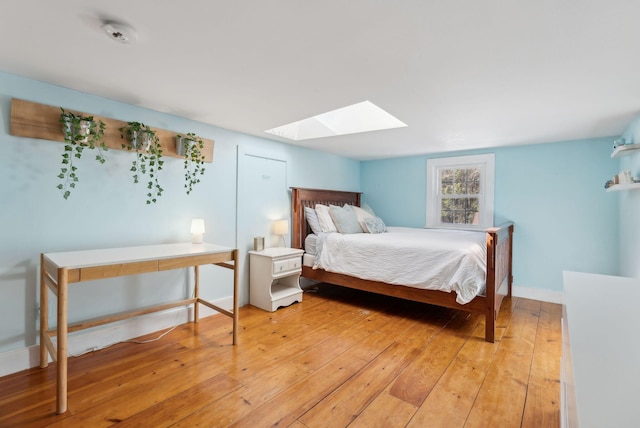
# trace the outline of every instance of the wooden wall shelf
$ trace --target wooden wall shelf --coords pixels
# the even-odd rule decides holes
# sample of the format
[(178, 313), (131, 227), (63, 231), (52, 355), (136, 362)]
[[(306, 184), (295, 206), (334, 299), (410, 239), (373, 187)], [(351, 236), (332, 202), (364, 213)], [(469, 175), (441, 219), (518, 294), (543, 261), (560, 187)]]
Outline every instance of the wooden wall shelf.
[[(64, 142), (60, 117), (61, 112), (60, 107), (46, 105), (19, 99), (12, 99), (10, 125), (10, 134), (15, 136)], [(71, 110), (64, 109), (77, 115), (92, 116), (97, 120), (105, 122), (104, 141), (108, 148), (114, 150), (128, 150), (122, 148), (122, 144), (127, 142), (120, 137), (119, 128), (126, 126), (127, 122)], [(175, 138), (177, 134), (185, 135), (189, 130), (180, 133), (173, 131), (165, 130), (151, 127), (156, 132), (163, 150), (163, 156), (185, 159), (176, 152)], [(205, 162), (211, 163), (213, 159), (214, 140), (203, 139)], [(130, 119), (135, 122), (135, 117)]]

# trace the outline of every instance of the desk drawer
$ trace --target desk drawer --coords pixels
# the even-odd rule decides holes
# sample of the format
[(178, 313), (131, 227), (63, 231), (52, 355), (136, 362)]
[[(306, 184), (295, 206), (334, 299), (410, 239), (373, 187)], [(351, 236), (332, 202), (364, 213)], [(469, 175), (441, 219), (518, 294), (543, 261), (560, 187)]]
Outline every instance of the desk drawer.
[(80, 269), (79, 281), (84, 281), (111, 278), (114, 277), (158, 271), (158, 260), (153, 260), (151, 261), (138, 262), (103, 266), (99, 266), (83, 268)]

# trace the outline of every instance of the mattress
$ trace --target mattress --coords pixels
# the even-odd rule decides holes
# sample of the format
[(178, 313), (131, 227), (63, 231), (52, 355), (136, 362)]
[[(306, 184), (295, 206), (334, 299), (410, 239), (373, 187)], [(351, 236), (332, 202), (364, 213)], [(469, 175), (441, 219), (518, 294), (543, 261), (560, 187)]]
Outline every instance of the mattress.
[(316, 253), (316, 249), (317, 235), (314, 234), (310, 234), (305, 238), (304, 247), (305, 252), (311, 255), (315, 255)]
[(315, 262), (315, 256), (311, 254), (307, 253), (306, 252), (303, 256), (303, 264), (304, 266), (313, 267), (313, 266)]
[(314, 237), (315, 256), (313, 260), (313, 268), (391, 284), (456, 293), (456, 301), (461, 304), (465, 304), (484, 291), (486, 276), (486, 234), (482, 231), (471, 231), (390, 227), (386, 233), (376, 234), (361, 233), (357, 234), (322, 233)]

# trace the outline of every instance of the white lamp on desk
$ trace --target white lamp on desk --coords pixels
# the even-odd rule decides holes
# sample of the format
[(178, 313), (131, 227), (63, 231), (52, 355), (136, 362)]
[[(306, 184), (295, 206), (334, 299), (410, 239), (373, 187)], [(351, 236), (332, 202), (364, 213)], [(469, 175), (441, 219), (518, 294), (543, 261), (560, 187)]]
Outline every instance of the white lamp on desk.
[(199, 244), (203, 243), (203, 235), (205, 232), (205, 228), (204, 219), (192, 219), (191, 225), (192, 243), (195, 244)]
[(280, 246), (280, 241), (282, 241), (282, 247), (285, 247), (285, 244), (284, 235), (287, 235), (289, 230), (289, 224), (288, 220), (284, 219), (286, 220), (281, 220), (275, 221), (273, 226), (274, 234), (280, 236), (279, 243), (278, 241), (278, 246)]

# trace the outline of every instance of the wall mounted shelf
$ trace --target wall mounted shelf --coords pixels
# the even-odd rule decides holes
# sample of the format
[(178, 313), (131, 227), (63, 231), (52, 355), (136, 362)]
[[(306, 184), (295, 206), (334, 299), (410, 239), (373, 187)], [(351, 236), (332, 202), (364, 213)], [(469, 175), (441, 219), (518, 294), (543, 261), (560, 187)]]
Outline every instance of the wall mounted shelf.
[(630, 155), (637, 152), (635, 151), (640, 149), (640, 144), (627, 144), (625, 145), (621, 145), (615, 148), (611, 154), (611, 158), (613, 158)]
[(607, 192), (621, 191), (628, 190), (640, 189), (640, 183), (629, 183), (625, 184), (616, 184), (606, 189)]
[[(10, 134), (15, 136), (63, 142), (64, 138), (60, 121), (61, 108), (18, 99), (12, 99), (10, 125)], [(104, 141), (110, 150), (128, 150), (122, 148), (122, 144), (127, 142), (120, 137), (119, 128), (126, 126), (127, 122), (91, 114), (65, 109), (65, 111), (70, 111), (77, 115), (92, 116), (97, 120), (102, 120), (105, 124)], [(184, 157), (177, 154), (176, 149), (175, 136), (182, 133), (155, 128), (151, 128), (156, 132), (163, 150), (163, 156), (167, 156), (184, 159)], [(205, 162), (211, 163), (213, 160), (214, 140), (203, 139)], [(137, 118), (131, 118), (132, 122)]]

